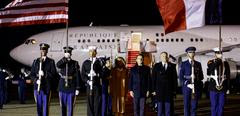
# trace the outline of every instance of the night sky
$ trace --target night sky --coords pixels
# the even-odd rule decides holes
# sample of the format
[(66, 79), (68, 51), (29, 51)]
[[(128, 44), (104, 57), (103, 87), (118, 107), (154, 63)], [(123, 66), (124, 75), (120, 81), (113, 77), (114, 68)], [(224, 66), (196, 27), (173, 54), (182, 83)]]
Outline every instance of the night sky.
[[(138, 25), (162, 25), (162, 20), (155, 2), (155, 0), (70, 0), (69, 7), (69, 23), (70, 27), (81, 26), (88, 26), (92, 21), (94, 26), (108, 26), (113, 25), (118, 26), (122, 24), (127, 24), (131, 26)], [(42, 32), (59, 28), (63, 28), (66, 26), (63, 24), (50, 24), (48, 25), (37, 25), (18, 27), (13, 27), (9, 28), (5, 27), (0, 27), (0, 40), (1, 40), (0, 44), (1, 50), (0, 48), (1, 55), (0, 66), (11, 68), (13, 70), (15, 70), (23, 65), (20, 64), (11, 59), (9, 55), (10, 50), (17, 46), (21, 44), (29, 37), (35, 34)], [(238, 0), (223, 0), (223, 24), (230, 25), (240, 25), (240, 8)], [(2, 8), (12, 0), (0, 0), (0, 8)]]

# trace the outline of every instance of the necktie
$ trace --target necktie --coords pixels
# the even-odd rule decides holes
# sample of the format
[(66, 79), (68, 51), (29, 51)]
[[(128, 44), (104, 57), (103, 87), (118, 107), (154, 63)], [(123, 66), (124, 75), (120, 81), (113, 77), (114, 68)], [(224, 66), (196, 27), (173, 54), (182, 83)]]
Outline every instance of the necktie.
[(164, 67), (163, 65), (165, 72), (166, 70), (166, 64), (164, 62)]

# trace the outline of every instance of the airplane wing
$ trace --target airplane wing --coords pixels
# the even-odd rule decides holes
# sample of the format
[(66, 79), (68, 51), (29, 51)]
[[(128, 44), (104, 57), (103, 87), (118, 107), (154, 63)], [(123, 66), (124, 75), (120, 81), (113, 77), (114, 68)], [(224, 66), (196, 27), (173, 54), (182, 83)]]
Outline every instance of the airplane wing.
[[(235, 48), (240, 48), (240, 44), (236, 44), (234, 45), (226, 46), (222, 47), (222, 52), (228, 52), (234, 49)], [(198, 55), (203, 55), (208, 53), (212, 53), (215, 52), (211, 49), (207, 50), (205, 50), (196, 52), (195, 54)], [(176, 56), (177, 58), (181, 57), (186, 56), (186, 53), (182, 53), (184, 54), (179, 54), (181, 55)]]

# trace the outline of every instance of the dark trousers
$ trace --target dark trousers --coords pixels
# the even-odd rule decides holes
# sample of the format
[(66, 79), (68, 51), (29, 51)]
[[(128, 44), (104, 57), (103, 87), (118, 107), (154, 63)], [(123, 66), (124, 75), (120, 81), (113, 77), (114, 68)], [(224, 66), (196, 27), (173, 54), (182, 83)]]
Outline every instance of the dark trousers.
[(225, 92), (218, 92), (210, 91), (210, 95), (211, 107), (211, 116), (222, 116), (223, 114), (224, 107), (225, 101)]
[(18, 91), (18, 98), (19, 96), (20, 103), (25, 103), (25, 84), (24, 80), (19, 80)]
[(184, 85), (182, 89), (183, 89), (184, 105), (184, 116), (195, 116), (196, 114), (197, 107), (198, 103), (198, 99), (200, 98), (200, 91), (195, 91), (195, 97), (196, 98), (192, 99), (191, 94), (192, 94), (192, 90), (185, 85)]
[[(62, 112), (62, 116), (73, 116), (73, 108), (75, 100), (75, 92), (68, 92), (70, 93), (63, 92), (59, 92), (59, 96), (60, 104)], [(67, 112), (68, 110), (68, 114)]]
[(112, 110), (111, 97), (108, 95), (110, 94), (104, 93), (102, 95), (102, 116), (108, 116), (112, 114)]
[(35, 100), (37, 104), (37, 110), (38, 116), (48, 116), (49, 114), (49, 105), (51, 94), (51, 92), (49, 92), (47, 93), (41, 90), (40, 90), (39, 94), (37, 90), (34, 90), (34, 94)]
[(145, 102), (145, 98), (144, 97), (142, 98), (134, 98), (133, 100), (134, 104), (133, 102), (134, 108), (134, 116), (144, 116), (144, 110)]
[(10, 100), (8, 97), (8, 81), (4, 81), (4, 85), (3, 94), (3, 98), (4, 104), (7, 104)]
[[(3, 107), (4, 101), (4, 94), (3, 89), (0, 88), (0, 109), (4, 108)], [(0, 84), (0, 86), (1, 86), (1, 85)]]
[(90, 92), (89, 87), (87, 91), (88, 95), (87, 108), (87, 112), (88, 116), (101, 116), (101, 98), (102, 100), (101, 95), (101, 90), (98, 89), (100, 88), (94, 87), (93, 86), (92, 95), (89, 95)]
[(157, 105), (158, 107), (157, 116), (171, 116), (171, 103), (169, 102), (158, 102)]

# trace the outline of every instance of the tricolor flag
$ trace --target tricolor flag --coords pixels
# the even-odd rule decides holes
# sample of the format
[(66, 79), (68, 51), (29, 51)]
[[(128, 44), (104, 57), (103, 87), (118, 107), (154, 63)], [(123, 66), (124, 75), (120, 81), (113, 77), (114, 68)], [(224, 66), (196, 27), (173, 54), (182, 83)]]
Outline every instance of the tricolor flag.
[(157, 4), (158, 7), (162, 17), (164, 24), (165, 34), (176, 31), (188, 29), (198, 27), (205, 25), (205, 6), (206, 0), (156, 0)]
[(60, 23), (62, 23), (67, 22), (68, 18), (68, 0), (15, 0), (10, 3), (4, 8), (0, 9), (0, 27), (3, 26), (20, 26), (24, 25), (41, 24)]
[(223, 20), (222, 13), (222, 0), (208, 0), (206, 4), (206, 23), (209, 24), (222, 24)]

